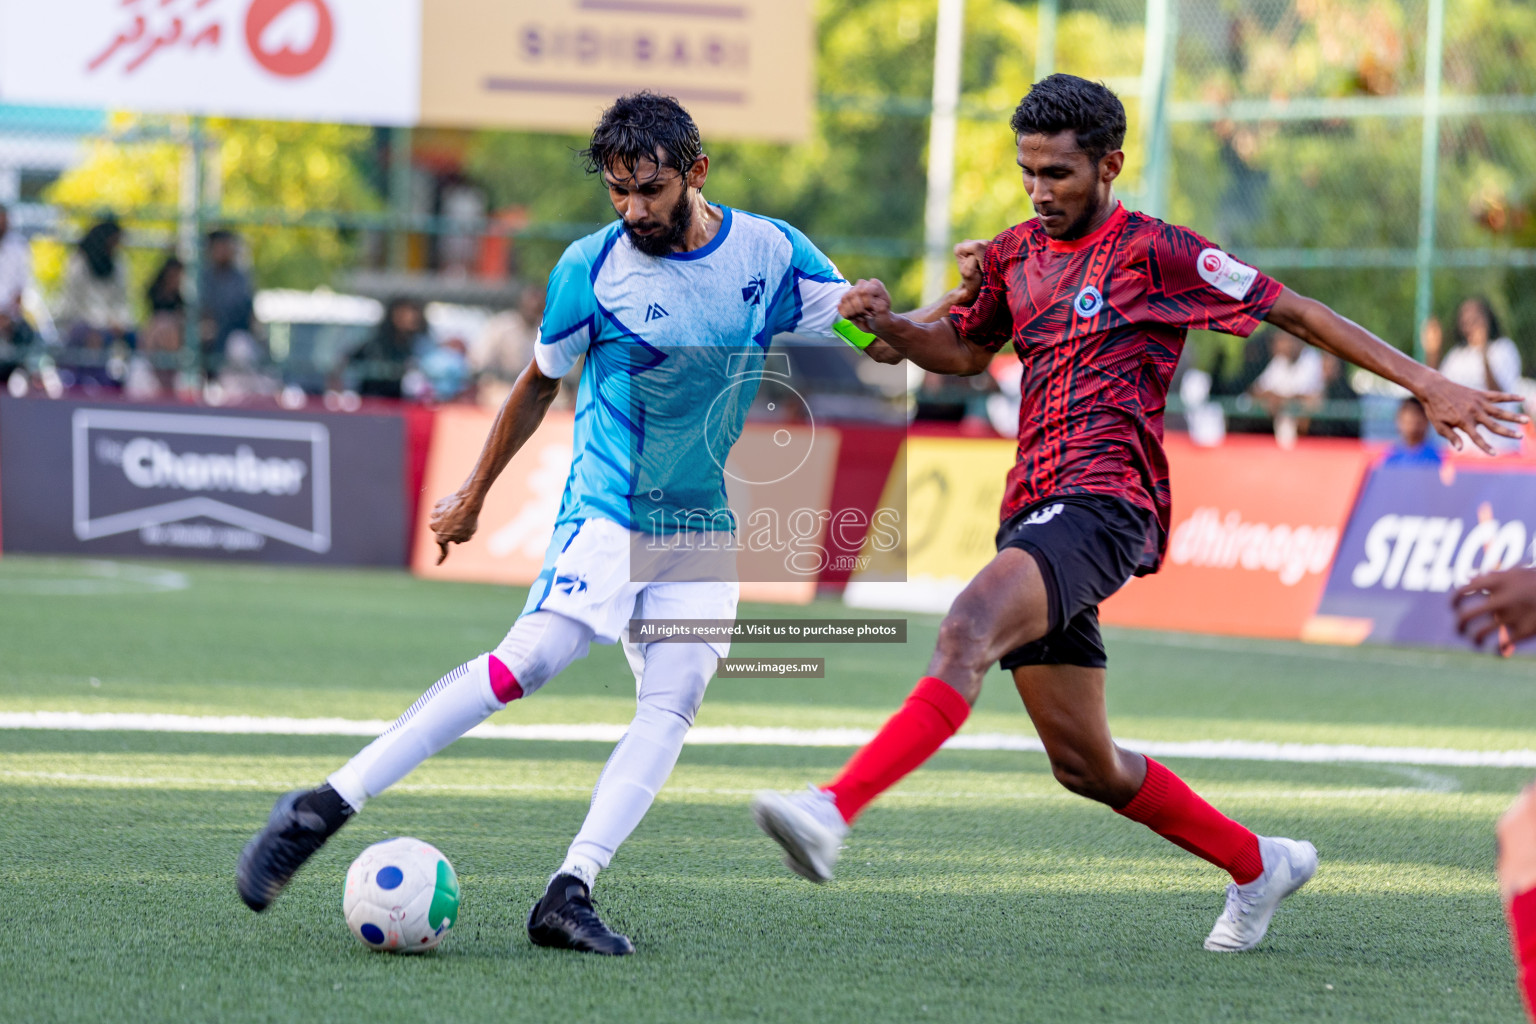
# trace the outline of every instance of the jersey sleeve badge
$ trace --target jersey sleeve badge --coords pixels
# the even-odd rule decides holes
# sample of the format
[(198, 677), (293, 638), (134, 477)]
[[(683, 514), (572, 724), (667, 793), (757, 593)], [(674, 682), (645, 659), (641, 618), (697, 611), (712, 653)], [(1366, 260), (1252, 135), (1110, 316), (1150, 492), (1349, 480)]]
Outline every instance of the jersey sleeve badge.
[(1258, 276), (1258, 271), (1241, 263), (1219, 249), (1206, 247), (1197, 257), (1197, 267), (1200, 277), (1215, 288), (1237, 300), (1243, 300)]

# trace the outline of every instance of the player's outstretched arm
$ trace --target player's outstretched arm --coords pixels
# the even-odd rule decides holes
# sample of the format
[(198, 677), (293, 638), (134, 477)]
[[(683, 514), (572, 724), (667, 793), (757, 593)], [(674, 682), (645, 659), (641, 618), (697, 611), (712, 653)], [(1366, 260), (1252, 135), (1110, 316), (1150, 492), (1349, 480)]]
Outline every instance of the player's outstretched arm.
[(1528, 786), (1497, 823), (1498, 852), (1497, 875), (1511, 931), (1520, 985), (1528, 1016), (1536, 1020), (1536, 786)]
[(1500, 403), (1520, 403), (1522, 396), (1481, 391), (1455, 384), (1324, 305), (1284, 288), (1265, 320), (1321, 349), (1407, 388), (1421, 401), (1432, 424), (1458, 451), (1462, 446), (1461, 433), (1465, 433), (1481, 450), (1493, 455), (1492, 446), (1479, 433), (1480, 426), (1505, 437), (1520, 437), (1520, 431), (1510, 424), (1525, 423), (1526, 416), (1501, 407)]
[(559, 379), (545, 376), (535, 361), (531, 361), (517, 380), (498, 413), (471, 475), (458, 490), (437, 502), (431, 516), (430, 525), (440, 549), (437, 565), (447, 558), (450, 544), (467, 542), (476, 532), (479, 511), (493, 483), (511, 459), (539, 426), (559, 389)]
[[(967, 240), (955, 246), (954, 252), (961, 279), (959, 284), (930, 305), (902, 314), (907, 319), (919, 323), (931, 324), (945, 319), (954, 307), (967, 306), (975, 301), (983, 280), (982, 261), (989, 245), (986, 240)], [(878, 339), (863, 350), (866, 355), (878, 362), (893, 364), (902, 362), (905, 356), (884, 339)]]
[(953, 375), (971, 375), (981, 372), (990, 361), (993, 353), (963, 340), (947, 316), (941, 316), (933, 322), (923, 322), (892, 312), (888, 291), (880, 280), (861, 280), (840, 299), (840, 314), (860, 328), (887, 343), (896, 354), (931, 372)]

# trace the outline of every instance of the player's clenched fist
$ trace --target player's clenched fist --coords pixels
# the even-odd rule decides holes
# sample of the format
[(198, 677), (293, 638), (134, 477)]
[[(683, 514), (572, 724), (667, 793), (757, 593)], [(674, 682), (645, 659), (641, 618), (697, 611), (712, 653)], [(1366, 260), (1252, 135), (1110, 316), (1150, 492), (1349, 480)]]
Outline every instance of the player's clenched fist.
[(466, 543), (477, 532), (479, 503), (472, 500), (462, 492), (456, 492), (436, 502), (430, 520), (430, 526), (440, 550), (436, 564), (442, 564), (448, 554), (450, 543)]
[(968, 240), (955, 245), (954, 252), (961, 278), (960, 295), (956, 300), (955, 305), (969, 305), (975, 301), (983, 282), (983, 260), (990, 243), (983, 240)]
[(878, 334), (877, 325), (891, 313), (891, 299), (885, 286), (877, 279), (861, 279), (842, 296), (839, 305), (839, 314), (866, 332)]

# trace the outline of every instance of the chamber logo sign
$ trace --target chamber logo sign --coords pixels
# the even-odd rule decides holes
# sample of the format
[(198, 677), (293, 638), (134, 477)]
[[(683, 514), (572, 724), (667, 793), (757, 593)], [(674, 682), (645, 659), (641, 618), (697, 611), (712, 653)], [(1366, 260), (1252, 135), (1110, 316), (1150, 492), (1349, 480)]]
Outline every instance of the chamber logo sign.
[(331, 548), (330, 432), (320, 423), (194, 414), (79, 409), (72, 416), (73, 525), (76, 538), (86, 541), (135, 531), (147, 546), (235, 551), (259, 551), (270, 539), (320, 554)]

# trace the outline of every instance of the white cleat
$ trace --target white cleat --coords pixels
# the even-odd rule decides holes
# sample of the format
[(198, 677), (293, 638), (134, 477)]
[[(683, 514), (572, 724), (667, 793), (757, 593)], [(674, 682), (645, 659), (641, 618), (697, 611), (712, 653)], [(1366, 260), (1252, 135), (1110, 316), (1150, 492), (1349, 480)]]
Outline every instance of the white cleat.
[(752, 812), (757, 825), (786, 851), (785, 864), (798, 875), (817, 883), (824, 883), (830, 879), (849, 827), (842, 819), (832, 795), (810, 785), (807, 791), (786, 794), (773, 791), (762, 791), (753, 799)]
[(1228, 884), (1225, 908), (1204, 943), (1205, 950), (1217, 952), (1235, 952), (1251, 950), (1260, 943), (1281, 900), (1297, 890), (1313, 877), (1318, 865), (1317, 851), (1311, 842), (1260, 836), (1259, 841), (1263, 870), (1259, 877), (1244, 885)]

